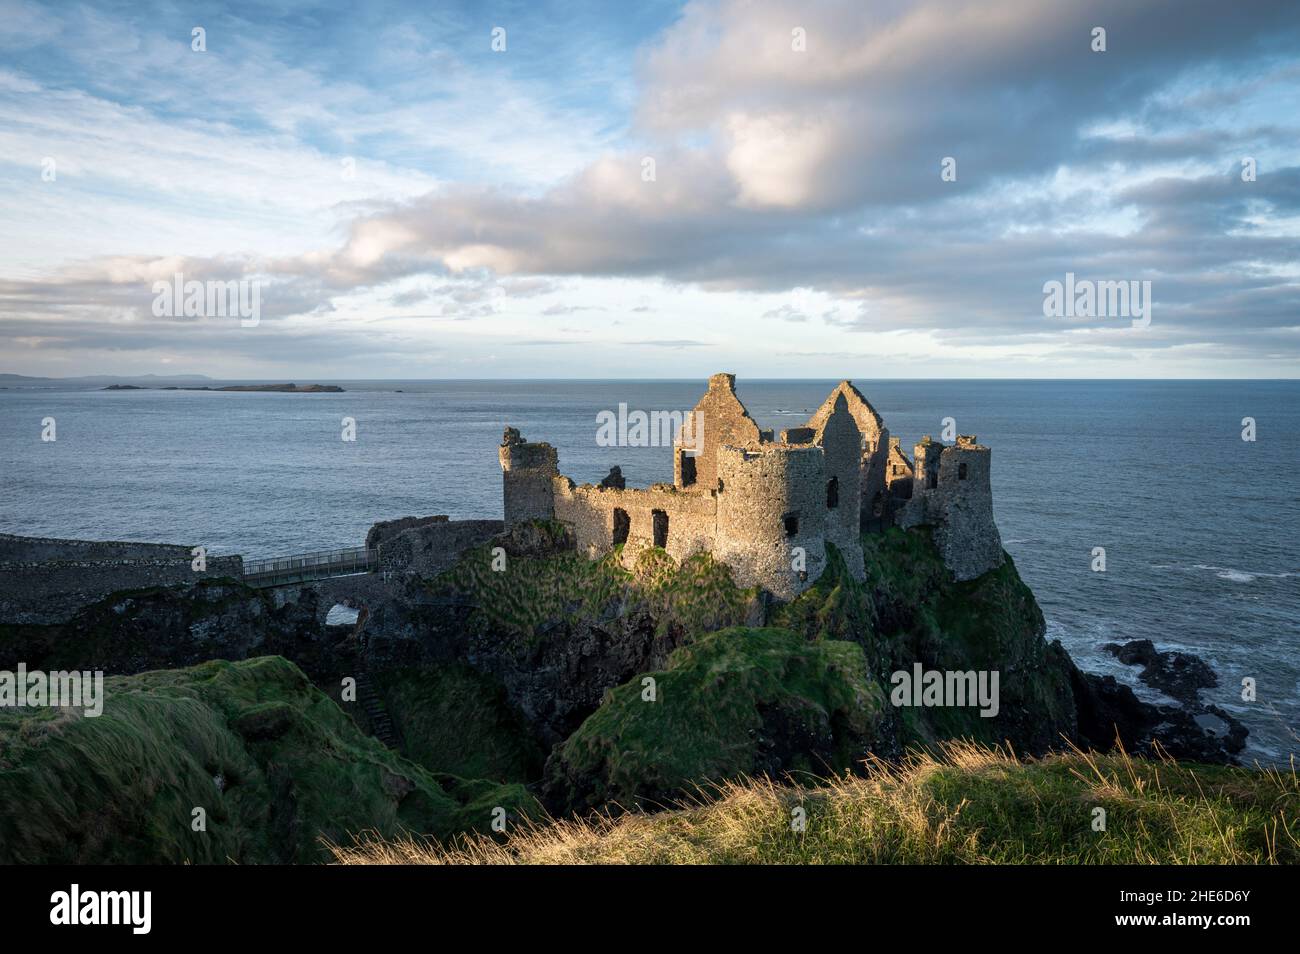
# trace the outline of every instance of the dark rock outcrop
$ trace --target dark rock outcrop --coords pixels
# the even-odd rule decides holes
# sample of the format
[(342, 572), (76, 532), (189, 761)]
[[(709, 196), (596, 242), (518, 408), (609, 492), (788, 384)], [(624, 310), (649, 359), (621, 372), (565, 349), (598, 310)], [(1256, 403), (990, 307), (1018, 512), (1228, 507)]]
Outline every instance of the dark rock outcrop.
[(1140, 665), (1144, 667), (1138, 678), (1144, 683), (1184, 703), (1195, 704), (1198, 700), (1199, 689), (1218, 686), (1217, 676), (1207, 663), (1193, 654), (1175, 651), (1162, 652), (1157, 650), (1150, 639), (1137, 639), (1124, 644), (1109, 643), (1102, 647), (1126, 665)]
[(1162, 751), (1175, 758), (1208, 763), (1233, 763), (1244, 748), (1248, 730), (1228, 713), (1217, 706), (1178, 707), (1153, 705), (1139, 700), (1132, 690), (1111, 676), (1101, 676), (1072, 668), (1072, 688), (1078, 712), (1078, 731), (1074, 742), (1082, 748), (1109, 750), (1117, 741), (1131, 754), (1155, 757)]
[(281, 655), (293, 660), (311, 675), (337, 672), (341, 659), (351, 653), (351, 634), (328, 636), (320, 622), (316, 593), (308, 586), (276, 599), (269, 591), (253, 589), (235, 581), (211, 581), (176, 587), (158, 587), (117, 593), (82, 610), (64, 625), (0, 625), (0, 669), (12, 669), (20, 660), (33, 669), (101, 670), (110, 675), (133, 674), (148, 670), (188, 667), (211, 659), (240, 660), (263, 655)]

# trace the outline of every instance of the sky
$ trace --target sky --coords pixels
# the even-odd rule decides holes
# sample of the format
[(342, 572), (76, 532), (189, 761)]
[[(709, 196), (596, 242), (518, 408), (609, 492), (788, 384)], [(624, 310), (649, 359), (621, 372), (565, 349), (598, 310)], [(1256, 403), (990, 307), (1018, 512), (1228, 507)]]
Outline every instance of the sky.
[[(1300, 11), (1294, 2), (1179, 0), (845, 0), (662, 2), (177, 3), (0, 1), (0, 371), (47, 376), (177, 374), (249, 379), (699, 377), (724, 369), (749, 377), (1280, 378), (1300, 375)], [(1068, 279), (1150, 289), (1146, 319), (1111, 313), (1062, 317), (1045, 306), (1046, 288)], [(160, 315), (159, 301), (180, 275), (183, 282), (235, 282), (258, 307), (254, 322), (215, 313)]]

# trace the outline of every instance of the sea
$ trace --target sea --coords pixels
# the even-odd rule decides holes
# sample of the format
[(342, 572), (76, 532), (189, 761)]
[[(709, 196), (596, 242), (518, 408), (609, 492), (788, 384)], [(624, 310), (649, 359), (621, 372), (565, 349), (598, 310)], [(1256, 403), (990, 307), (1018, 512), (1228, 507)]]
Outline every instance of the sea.
[[(1159, 649), (1194, 652), (1216, 669), (1220, 682), (1201, 696), (1233, 713), (1251, 729), (1245, 760), (1286, 765), (1300, 750), (1300, 389), (1298, 381), (856, 380), (906, 450), (926, 433), (941, 440), (947, 423), (991, 447), (995, 516), (1006, 548), (1043, 608), (1049, 631), (1086, 670), (1113, 674), (1149, 701), (1171, 701), (1136, 681), (1137, 668), (1119, 665), (1102, 644), (1149, 637)], [(409, 515), (448, 514), (455, 518), (500, 518), (502, 485), (496, 450), (507, 425), (558, 448), (561, 470), (579, 482), (599, 480), (616, 463), (633, 487), (672, 479), (671, 447), (601, 446), (596, 418), (606, 411), (689, 411), (705, 388), (699, 380), (335, 381), (345, 392), (303, 394), (43, 386), (0, 389), (0, 531), (35, 536), (181, 543), (252, 558), (360, 546), (371, 523)], [(836, 383), (831, 381), (740, 379), (737, 392), (761, 426), (779, 429), (802, 424)], [(1244, 679), (1255, 680), (1255, 701), (1243, 700)], [(1096, 547), (1105, 549), (1105, 570), (1097, 571)]]

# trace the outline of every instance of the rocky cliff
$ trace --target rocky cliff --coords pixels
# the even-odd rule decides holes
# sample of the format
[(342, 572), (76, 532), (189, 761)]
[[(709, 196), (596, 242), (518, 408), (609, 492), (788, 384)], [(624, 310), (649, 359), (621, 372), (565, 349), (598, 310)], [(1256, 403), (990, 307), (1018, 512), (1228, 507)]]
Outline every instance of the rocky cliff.
[[(1118, 683), (1080, 672), (1060, 645), (1046, 641), (1043, 615), (1010, 558), (976, 580), (956, 581), (926, 528), (863, 535), (863, 572), (852, 573), (832, 546), (823, 577), (791, 603), (776, 603), (734, 583), (727, 567), (703, 553), (678, 564), (660, 550), (646, 550), (629, 569), (617, 551), (595, 562), (576, 552), (564, 526), (542, 522), (522, 524), (465, 552), (448, 569), (408, 574), (392, 587), (375, 578), (356, 627), (325, 627), (316, 587), (261, 592), (227, 580), (114, 594), (61, 625), (0, 625), (0, 668), (101, 668), (114, 675), (276, 654), (291, 659), (339, 706), (328, 719), (379, 734), (452, 799), (524, 784), (554, 812), (669, 801), (702, 785), (761, 774), (786, 781), (861, 769), (868, 756), (889, 760), (957, 738), (1010, 745), (1020, 754), (1037, 754), (1072, 743), (1106, 750), (1119, 738), (1130, 751), (1230, 762), (1243, 737), (1224, 712), (1145, 705)], [(997, 675), (997, 704), (984, 714), (971, 700), (921, 704), (895, 696), (896, 674), (915, 671)], [(110, 745), (112, 721), (84, 720), (75, 737), (82, 746)], [(221, 709), (229, 732), (256, 721), (246, 703)], [(22, 757), (35, 774), (51, 751), (33, 748)], [(172, 677), (149, 674), (136, 688), (155, 693)], [(357, 677), (363, 697), (343, 700), (339, 686)], [(307, 746), (328, 744), (312, 730), (301, 737)], [(276, 728), (289, 717), (278, 709), (266, 716)]]

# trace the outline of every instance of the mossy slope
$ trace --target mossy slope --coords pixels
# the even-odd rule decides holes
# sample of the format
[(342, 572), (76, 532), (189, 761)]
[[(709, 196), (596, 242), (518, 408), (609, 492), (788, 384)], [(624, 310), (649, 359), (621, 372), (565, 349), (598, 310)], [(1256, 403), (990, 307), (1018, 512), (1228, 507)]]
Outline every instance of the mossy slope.
[(985, 718), (973, 707), (900, 707), (899, 748), (961, 737), (991, 743), (1010, 741), (1021, 751), (1040, 752), (1061, 744), (1061, 734), (1072, 735), (1075, 729), (1075, 704), (1070, 685), (1071, 661), (1059, 646), (1046, 642), (1044, 618), (1029, 587), (1021, 580), (1009, 555), (1001, 567), (971, 581), (953, 581), (926, 529), (894, 530), (862, 536), (866, 581), (855, 581), (834, 553), (822, 578), (799, 598), (777, 612), (774, 622), (797, 629), (808, 637), (853, 640), (863, 646), (870, 669), (887, 688), (893, 671), (910, 671), (916, 662), (928, 670), (998, 672), (1000, 708), (997, 717)]
[(672, 629), (694, 635), (752, 621), (757, 611), (757, 589), (736, 587), (727, 566), (706, 553), (698, 553), (679, 564), (658, 547), (641, 551), (631, 570), (621, 565), (621, 547), (596, 560), (563, 548), (536, 555), (509, 556), (506, 571), (495, 569), (491, 547), (468, 551), (457, 565), (428, 584), (434, 594), (472, 602), (476, 608), (469, 625), (512, 636), (529, 644), (566, 622), (571, 625), (607, 621), (642, 609), (655, 619), (659, 633)]
[(386, 708), (398, 730), (404, 756), (431, 770), (470, 778), (495, 780), (501, 782), (530, 782), (539, 779), (545, 754), (517, 712), (511, 706), (501, 685), (465, 665), (451, 664), (445, 666), (388, 670), (377, 676)]
[(835, 640), (810, 643), (793, 631), (770, 628), (731, 628), (707, 635), (671, 653), (666, 670), (649, 673), (609, 691), (602, 706), (553, 753), (547, 765), (547, 800), (564, 809), (584, 809), (612, 801), (627, 805), (669, 799), (694, 783), (762, 773), (825, 772), (847, 768), (864, 757), (876, 733), (884, 702), (880, 687), (868, 676), (860, 647)]
[[(187, 669), (158, 671), (106, 680), (103, 715), (87, 719), (73, 710), (29, 709), (0, 711), (0, 861), (51, 863), (302, 862), (322, 858), (321, 836), (337, 840), (364, 829), (391, 834), (408, 831), (443, 837), (490, 823), (491, 806), (530, 811), (535, 805), (520, 786), (483, 786), (448, 778), (450, 793), (426, 770), (394, 754), (366, 735), (293, 664), (280, 657), (262, 657), (235, 663), (213, 661)], [(206, 831), (191, 830), (196, 806), (206, 810)]]

